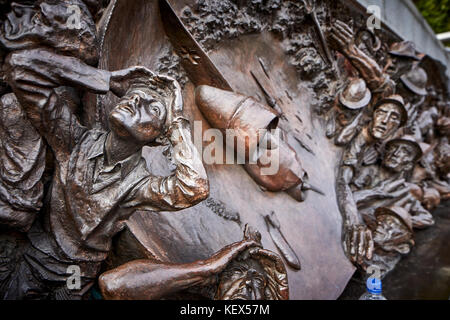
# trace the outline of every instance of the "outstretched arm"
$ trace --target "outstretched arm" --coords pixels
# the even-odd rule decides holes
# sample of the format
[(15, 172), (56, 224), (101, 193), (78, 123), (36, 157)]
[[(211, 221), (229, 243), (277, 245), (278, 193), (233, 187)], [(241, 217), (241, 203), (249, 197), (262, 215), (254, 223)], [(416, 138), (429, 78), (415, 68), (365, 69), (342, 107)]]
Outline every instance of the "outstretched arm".
[(375, 60), (368, 56), (354, 44), (354, 40), (355, 38), (352, 30), (344, 23), (340, 21), (336, 21), (335, 26), (331, 34), (331, 38), (339, 51), (346, 57), (359, 72), (362, 77), (366, 82), (369, 88), (374, 92), (389, 91), (382, 93), (386, 95), (392, 94), (395, 86), (387, 74), (384, 73), (382, 69)]
[(156, 300), (197, 285), (205, 285), (214, 284), (215, 276), (222, 272), (233, 259), (250, 247), (260, 246), (252, 240), (244, 240), (227, 246), (208, 259), (186, 264), (172, 264), (159, 262), (155, 262), (148, 260), (136, 260), (109, 271), (100, 276), (99, 283), (102, 294), (105, 299), (112, 300)]
[(357, 207), (350, 185), (353, 175), (353, 168), (344, 164), (338, 176), (337, 189), (339, 207), (343, 217), (343, 239), (344, 249), (350, 260), (354, 263), (360, 265), (367, 259), (371, 260), (374, 247), (374, 245), (371, 232), (364, 223), (362, 218), (359, 213)]

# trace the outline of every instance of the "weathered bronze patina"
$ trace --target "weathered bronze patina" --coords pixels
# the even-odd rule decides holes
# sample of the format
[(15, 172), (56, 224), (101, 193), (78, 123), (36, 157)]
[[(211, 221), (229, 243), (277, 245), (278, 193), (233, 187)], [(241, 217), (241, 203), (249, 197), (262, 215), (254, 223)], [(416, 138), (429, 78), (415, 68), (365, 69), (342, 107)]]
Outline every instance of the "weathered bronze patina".
[[(0, 95), (0, 299), (86, 299), (99, 290), (104, 299), (203, 299), (236, 300), (336, 299), (357, 269), (363, 278), (369, 267), (378, 267), (383, 277), (415, 248), (415, 234), (438, 223), (431, 211), (450, 196), (450, 117), (448, 84), (437, 61), (418, 52), (414, 44), (385, 29), (367, 29), (367, 15), (345, 1), (306, 0), (302, 1), (168, 0), (40, 0), (0, 2)], [(211, 162), (205, 157), (218, 154), (217, 147), (234, 152), (231, 161)], [(71, 286), (75, 271), (79, 270), (77, 286)]]

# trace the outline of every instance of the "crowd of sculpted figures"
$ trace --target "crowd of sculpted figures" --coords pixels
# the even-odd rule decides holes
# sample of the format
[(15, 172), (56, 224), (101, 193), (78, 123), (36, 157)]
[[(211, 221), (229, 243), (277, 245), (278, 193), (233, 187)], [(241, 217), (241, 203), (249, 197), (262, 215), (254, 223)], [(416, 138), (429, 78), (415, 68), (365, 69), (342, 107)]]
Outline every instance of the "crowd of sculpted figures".
[[(194, 206), (208, 198), (210, 185), (201, 157), (192, 142), (190, 124), (183, 111), (182, 89), (175, 79), (138, 66), (116, 71), (102, 70), (96, 67), (99, 57), (95, 20), (105, 7), (104, 1), (72, 0), (59, 1), (41, 0), (37, 1), (2, 1), (0, 36), (3, 63), (0, 108), (0, 223), (3, 235), (0, 241), (0, 297), (4, 299), (81, 299), (86, 297), (97, 280), (104, 299), (160, 299), (192, 287), (213, 287), (212, 299), (287, 299), (289, 295), (286, 267), (278, 254), (262, 248), (259, 233), (250, 227), (245, 227), (243, 240), (225, 247), (207, 260), (186, 264), (167, 264), (146, 260), (133, 261), (102, 274), (102, 263), (112, 248), (112, 238), (124, 228), (125, 221), (137, 210), (176, 211)], [(326, 135), (344, 150), (337, 180), (338, 203), (343, 219), (343, 250), (361, 271), (375, 264), (386, 274), (413, 248), (415, 230), (434, 226), (432, 210), (449, 196), (450, 148), (448, 142), (450, 132), (449, 103), (444, 93), (429, 85), (429, 76), (420, 63), (425, 56), (417, 51), (413, 43), (405, 41), (375, 48), (358, 39), (353, 29), (338, 20), (324, 43), (345, 66), (346, 76), (341, 76), (334, 102), (321, 115), (326, 122)], [(257, 183), (275, 191), (285, 191), (297, 200), (303, 201), (307, 188), (304, 171), (291, 146), (282, 144), (286, 157), (284, 171), (274, 178), (262, 179), (257, 167), (246, 166), (247, 171)], [(121, 99), (108, 116), (109, 131), (87, 128), (80, 119), (81, 91), (102, 94), (111, 92)], [(167, 177), (153, 176), (140, 153), (144, 146), (157, 146), (168, 141), (173, 148), (174, 173)], [(78, 265), (82, 274), (80, 287), (74, 291), (67, 287), (67, 267)], [(198, 108), (213, 108), (208, 104), (208, 95), (223, 94), (218, 88), (202, 87), (198, 91)], [(80, 8), (80, 28), (72, 28), (67, 22), (71, 17), (70, 5)], [(268, 124), (276, 117), (269, 107), (253, 105), (253, 109), (268, 110)], [(294, 253), (288, 264), (299, 269), (300, 263)], [(381, 41), (372, 31), (365, 34), (377, 44)], [(381, 50), (385, 50), (384, 65), (376, 61)]]
[(327, 136), (345, 149), (338, 179), (338, 199), (344, 220), (344, 248), (352, 261), (365, 270), (370, 264), (380, 267), (382, 276), (392, 270), (402, 255), (408, 254), (414, 244), (413, 238), (414, 230), (426, 228), (435, 224), (430, 211), (449, 196), (448, 171), (448, 101), (428, 87), (428, 74), (419, 64), (424, 55), (417, 52), (413, 43), (406, 41), (393, 43), (388, 50), (389, 59), (386, 66), (379, 66), (377, 62), (354, 43), (354, 32), (339, 20), (331, 35), (336, 48), (358, 72), (346, 82), (334, 106), (329, 112)]

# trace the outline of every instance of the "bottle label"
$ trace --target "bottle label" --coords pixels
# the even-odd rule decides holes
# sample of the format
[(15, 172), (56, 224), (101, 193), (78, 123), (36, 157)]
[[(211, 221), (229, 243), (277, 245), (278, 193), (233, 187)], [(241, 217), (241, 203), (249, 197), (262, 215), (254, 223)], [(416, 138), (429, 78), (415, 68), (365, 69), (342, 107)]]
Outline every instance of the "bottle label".
[(379, 268), (375, 266), (371, 266), (367, 269), (367, 273), (371, 275), (370, 276), (367, 280), (366, 282), (366, 286), (368, 291), (373, 294), (381, 294), (382, 290), (381, 273)]

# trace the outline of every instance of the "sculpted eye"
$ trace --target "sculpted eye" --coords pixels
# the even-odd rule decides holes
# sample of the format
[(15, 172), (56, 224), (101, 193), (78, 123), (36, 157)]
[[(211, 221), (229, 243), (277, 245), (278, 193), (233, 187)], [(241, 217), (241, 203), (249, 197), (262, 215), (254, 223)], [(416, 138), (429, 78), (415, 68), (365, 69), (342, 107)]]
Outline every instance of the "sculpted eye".
[(152, 106), (151, 109), (154, 114), (158, 116), (160, 116), (160, 109), (157, 107), (156, 106)]

